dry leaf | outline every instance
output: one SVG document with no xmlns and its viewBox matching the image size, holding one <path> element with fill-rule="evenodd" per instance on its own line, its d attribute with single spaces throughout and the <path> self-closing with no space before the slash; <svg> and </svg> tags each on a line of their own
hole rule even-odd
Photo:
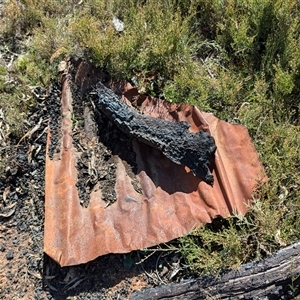
<svg viewBox="0 0 300 300">
<path fill-rule="evenodd" d="M 3 201 L 6 202 L 7 195 L 10 193 L 10 187 L 6 187 L 3 192 Z"/>
</svg>

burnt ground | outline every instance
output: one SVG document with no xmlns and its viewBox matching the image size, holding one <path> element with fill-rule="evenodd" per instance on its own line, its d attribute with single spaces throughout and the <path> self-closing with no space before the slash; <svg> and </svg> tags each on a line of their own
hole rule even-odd
<svg viewBox="0 0 300 300">
<path fill-rule="evenodd" d="M 116 182 L 115 169 L 115 159 L 116 155 L 122 159 L 132 180 L 134 186 L 137 192 L 141 193 L 141 188 L 138 181 L 134 175 L 137 171 L 137 166 L 131 140 L 116 127 L 101 111 L 97 110 L 94 101 L 95 95 L 86 94 L 86 97 L 81 97 L 77 88 L 74 84 L 72 87 L 73 103 L 73 136 L 74 146 L 79 156 L 79 159 L 76 167 L 79 173 L 77 184 L 81 201 L 81 205 L 86 207 L 89 202 L 89 196 L 94 187 L 98 184 L 102 192 L 102 200 L 105 202 L 107 207 L 116 201 L 116 194 L 113 188 Z"/>
<path fill-rule="evenodd" d="M 191 276 L 187 269 L 183 269 L 183 260 L 178 253 L 170 251 L 147 250 L 135 251 L 126 255 L 108 255 L 100 257 L 93 261 L 82 265 L 62 268 L 43 252 L 44 192 L 44 186 L 46 139 L 48 123 L 52 131 L 51 146 L 49 153 L 50 157 L 59 152 L 58 143 L 61 134 L 58 125 L 61 119 L 60 104 L 60 84 L 54 83 L 49 89 L 35 88 L 33 93 L 38 99 L 38 105 L 34 108 L 24 124 L 24 131 L 29 133 L 20 140 L 12 135 L 8 136 L 3 145 L 1 155 L 8 156 L 5 172 L 0 175 L 0 299 L 128 299 L 133 291 L 171 282 L 176 282 Z M 73 126 L 74 144 L 81 157 L 77 165 L 79 173 L 78 187 L 81 199 L 81 205 L 87 206 L 89 201 L 89 193 L 98 180 L 103 191 L 108 205 L 115 201 L 113 186 L 115 182 L 114 155 L 118 155 L 127 163 L 129 172 L 134 176 L 135 171 L 134 156 L 129 139 L 125 136 L 107 119 L 94 109 L 92 98 L 88 97 L 82 99 L 73 86 L 73 92 L 78 96 L 74 97 Z M 135 181 L 135 188 L 139 193 L 140 187 Z M 89 130 L 84 130 L 88 124 Z"/>
</svg>

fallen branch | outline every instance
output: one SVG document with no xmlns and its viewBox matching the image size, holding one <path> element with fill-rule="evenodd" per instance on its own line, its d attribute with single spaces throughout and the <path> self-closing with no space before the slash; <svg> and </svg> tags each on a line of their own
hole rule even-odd
<svg viewBox="0 0 300 300">
<path fill-rule="evenodd" d="M 242 265 L 237 269 L 226 272 L 219 277 L 209 276 L 202 276 L 195 280 L 187 280 L 180 283 L 174 283 L 144 290 L 133 293 L 129 300 L 137 300 L 141 299 L 145 300 L 182 299 L 196 300 L 207 299 L 263 299 L 291 299 L 299 293 L 300 277 L 300 243 L 296 243 L 279 251 L 276 253 L 262 260 Z"/>
<path fill-rule="evenodd" d="M 210 163 L 214 156 L 216 149 L 215 143 L 213 137 L 204 131 L 193 133 L 189 131 L 190 124 L 187 122 L 173 122 L 144 115 L 138 112 L 123 102 L 109 89 L 99 83 L 94 91 L 97 93 L 98 97 L 96 104 L 97 108 L 101 111 L 118 126 L 118 128 L 126 134 L 146 144 L 159 150 L 174 163 L 184 165 L 190 168 L 194 175 L 199 177 L 207 183 L 212 185 L 214 180 L 210 170 Z"/>
</svg>

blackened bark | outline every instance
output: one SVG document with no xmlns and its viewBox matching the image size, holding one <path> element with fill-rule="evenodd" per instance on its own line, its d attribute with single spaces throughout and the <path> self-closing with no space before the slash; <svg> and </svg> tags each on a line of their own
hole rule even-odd
<svg viewBox="0 0 300 300">
<path fill-rule="evenodd" d="M 187 122 L 173 122 L 144 115 L 138 112 L 123 102 L 109 89 L 99 83 L 94 91 L 98 96 L 98 100 L 96 103 L 97 108 L 100 110 L 118 126 L 118 128 L 126 134 L 146 144 L 159 150 L 174 163 L 184 165 L 190 168 L 194 175 L 202 179 L 207 183 L 212 185 L 214 180 L 210 170 L 210 163 L 213 158 L 216 150 L 216 146 L 213 137 L 204 131 L 193 133 L 189 131 L 190 124 Z"/>
<path fill-rule="evenodd" d="M 300 243 L 296 243 L 283 249 L 272 255 L 262 260 L 242 265 L 238 269 L 229 271 L 218 277 L 210 276 L 203 276 L 193 280 L 188 280 L 178 283 L 173 283 L 139 291 L 137 291 L 131 295 L 130 300 L 163 300 L 172 299 L 183 300 L 187 299 L 191 300 L 212 299 L 267 299 L 271 300 L 280 299 L 292 299 L 299 294 L 300 278 L 300 265 L 299 261 L 300 257 Z"/>
</svg>

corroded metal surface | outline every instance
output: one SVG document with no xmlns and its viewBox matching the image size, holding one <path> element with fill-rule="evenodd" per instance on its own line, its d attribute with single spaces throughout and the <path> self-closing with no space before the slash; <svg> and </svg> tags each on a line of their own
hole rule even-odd
<svg viewBox="0 0 300 300">
<path fill-rule="evenodd" d="M 72 140 L 72 95 L 70 87 L 71 78 L 64 74 L 62 82 L 62 99 L 61 150 L 51 158 L 46 153 L 45 227 L 44 251 L 62 266 L 73 265 L 87 262 L 107 253 L 124 253 L 162 243 L 184 235 L 193 228 L 201 226 L 218 216 L 226 217 L 233 213 L 245 214 L 252 192 L 257 188 L 257 183 L 265 180 L 263 170 L 256 151 L 245 127 L 228 123 L 218 119 L 211 114 L 202 112 L 194 106 L 169 104 L 161 100 L 139 95 L 135 89 L 125 86 L 123 100 L 129 104 L 136 105 L 143 114 L 171 121 L 190 123 L 190 132 L 205 131 L 213 136 L 217 147 L 212 171 L 215 181 L 213 186 L 208 185 L 198 177 L 194 176 L 189 168 L 172 162 L 158 150 L 136 140 L 131 140 L 135 154 L 137 169 L 134 178 L 129 174 L 124 161 L 116 155 L 115 160 L 116 176 L 115 185 L 111 187 L 116 193 L 116 202 L 107 207 L 101 200 L 101 189 L 95 188 L 91 193 L 87 208 L 81 206 L 76 185 L 78 178 L 76 163 L 78 157 Z M 76 83 L 82 88 L 88 86 L 87 68 L 80 68 L 76 76 Z M 135 179 L 142 190 L 138 192 L 133 183 Z M 51 142 L 51 132 L 48 134 L 48 149 Z"/>
</svg>

